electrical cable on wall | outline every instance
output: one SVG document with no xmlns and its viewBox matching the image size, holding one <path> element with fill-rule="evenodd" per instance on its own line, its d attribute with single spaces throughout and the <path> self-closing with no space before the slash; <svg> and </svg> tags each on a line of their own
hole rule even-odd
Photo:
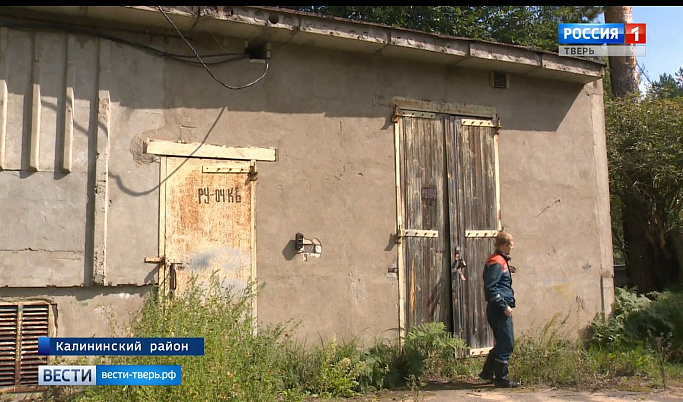
<svg viewBox="0 0 683 402">
<path fill-rule="evenodd" d="M 59 31 L 74 34 L 82 34 L 94 36 L 140 49 L 153 55 L 192 65 L 201 66 L 205 68 L 211 77 L 225 87 L 234 90 L 246 88 L 255 84 L 265 77 L 269 67 L 268 60 L 265 60 L 266 64 L 264 73 L 257 79 L 247 84 L 240 86 L 231 86 L 220 81 L 208 68 L 209 65 L 217 65 L 229 62 L 248 58 L 249 54 L 242 52 L 229 52 L 203 55 L 199 55 L 192 45 L 186 39 L 175 25 L 161 8 L 157 6 L 188 46 L 192 49 L 194 55 L 183 55 L 171 53 L 159 50 L 153 47 L 137 43 L 92 29 L 85 28 L 69 24 L 38 22 L 19 22 L 12 20 L 7 20 L 0 17 L 0 26 L 4 26 L 9 28 L 23 30 L 40 30 Z M 214 59 L 212 62 L 205 59 Z"/>
<path fill-rule="evenodd" d="M 140 49 L 155 56 L 166 58 L 179 62 L 194 65 L 201 65 L 199 61 L 189 60 L 197 57 L 194 55 L 182 55 L 166 52 L 147 45 L 141 44 L 94 30 L 70 25 L 51 23 L 19 23 L 5 20 L 0 17 L 0 25 L 8 28 L 20 30 L 41 30 L 58 31 L 73 34 L 80 34 L 94 36 Z M 222 53 L 202 55 L 202 59 L 222 57 L 224 59 L 210 62 L 204 62 L 208 65 L 214 65 L 247 58 L 249 55 L 242 52 L 227 52 Z"/>
<path fill-rule="evenodd" d="M 78 35 L 84 35 L 104 39 L 136 48 L 155 56 L 169 59 L 178 62 L 197 66 L 201 65 L 208 71 L 207 65 L 215 65 L 248 58 L 251 56 L 244 52 L 228 52 L 199 55 L 192 45 L 180 34 L 193 51 L 194 55 L 183 55 L 166 52 L 144 44 L 138 43 L 89 28 L 68 23 L 48 22 L 29 19 L 7 19 L 0 16 L 0 26 L 23 31 L 38 31 L 57 32 Z M 212 125 L 196 149 L 189 154 L 186 159 L 164 178 L 160 178 L 160 182 L 152 188 L 138 191 L 128 188 L 129 193 L 137 195 L 144 195 L 155 191 L 181 168 L 190 157 L 205 143 L 226 109 L 223 107 Z M 253 85 L 265 76 L 265 71 L 260 78 L 246 85 L 238 87 L 232 87 L 221 84 L 232 89 L 241 89 Z M 121 188 L 125 188 L 120 176 L 114 175 L 113 178 Z M 116 29 L 115 32 L 128 32 L 123 29 Z M 204 59 L 210 59 L 215 60 L 208 62 Z M 194 61 L 195 57 L 198 61 Z"/>
<path fill-rule="evenodd" d="M 165 12 L 161 6 L 156 6 L 158 10 L 162 13 L 167 20 L 173 27 L 186 44 L 188 45 L 196 57 L 200 64 L 204 67 L 207 72 L 213 79 L 224 87 L 229 89 L 236 90 L 243 89 L 251 86 L 255 84 L 265 77 L 268 71 L 269 65 L 268 61 L 269 60 L 265 59 L 265 68 L 263 73 L 260 77 L 253 81 L 247 84 L 240 86 L 232 86 L 225 83 L 218 79 L 208 67 L 202 59 L 196 50 L 192 45 L 185 37 L 170 18 Z"/>
</svg>

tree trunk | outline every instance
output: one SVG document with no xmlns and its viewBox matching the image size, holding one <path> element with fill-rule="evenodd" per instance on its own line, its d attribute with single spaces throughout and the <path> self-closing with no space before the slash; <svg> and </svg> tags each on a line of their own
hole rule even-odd
<svg viewBox="0 0 683 402">
<path fill-rule="evenodd" d="M 672 267 L 671 276 L 675 283 L 681 283 L 683 280 L 683 230 L 680 229 L 671 233 L 667 236 L 667 243 L 672 254 L 673 254 L 674 264 Z"/>
<path fill-rule="evenodd" d="M 637 61 L 635 55 L 629 56 L 612 56 L 608 57 L 611 79 L 612 95 L 616 98 L 620 98 L 631 92 L 635 92 L 639 90 L 639 80 L 637 68 Z M 633 23 L 631 6 L 605 6 L 604 17 L 606 23 Z"/>
<path fill-rule="evenodd" d="M 626 270 L 628 279 L 627 285 L 637 287 L 638 293 L 647 293 L 652 291 L 659 290 L 660 285 L 655 268 L 655 250 L 653 245 L 648 236 L 649 225 L 645 211 L 641 204 L 627 195 L 622 196 L 623 207 L 622 212 L 622 220 L 625 249 Z"/>
</svg>

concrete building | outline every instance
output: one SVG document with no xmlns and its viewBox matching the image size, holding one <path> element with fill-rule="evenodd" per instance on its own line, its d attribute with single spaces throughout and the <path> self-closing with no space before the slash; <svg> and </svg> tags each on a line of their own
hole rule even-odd
<svg viewBox="0 0 683 402">
<path fill-rule="evenodd" d="M 559 314 L 574 328 L 582 328 L 598 313 L 610 310 L 614 295 L 601 64 L 520 47 L 430 34 L 264 7 L 0 6 L 0 347 L 0 390 L 25 390 L 37 385 L 36 336 L 83 337 L 111 335 L 111 318 L 123 319 L 141 306 L 145 294 L 160 284 L 165 291 L 180 291 L 193 274 L 205 279 L 213 270 L 238 289 L 254 282 L 260 289 L 252 309 L 261 324 L 295 320 L 300 337 L 395 337 L 423 321 L 441 321 L 479 353 L 491 346 L 493 339 L 486 325 L 481 280 L 483 261 L 492 250 L 491 236 L 501 227 L 515 234 L 516 331 L 523 334 Z"/>
</svg>

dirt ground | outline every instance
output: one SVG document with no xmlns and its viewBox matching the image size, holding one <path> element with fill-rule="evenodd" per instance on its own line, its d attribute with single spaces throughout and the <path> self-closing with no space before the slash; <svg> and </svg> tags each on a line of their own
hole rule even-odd
<svg viewBox="0 0 683 402">
<path fill-rule="evenodd" d="M 467 380 L 461 380 L 457 382 L 437 381 L 432 381 L 418 391 L 406 389 L 392 390 L 385 390 L 375 393 L 347 398 L 325 399 L 311 397 L 307 398 L 306 402 L 320 402 L 324 401 L 341 402 L 451 402 L 456 401 L 471 402 L 504 401 L 549 402 L 569 401 L 576 402 L 604 402 L 623 401 L 664 402 L 683 401 L 683 378 L 668 381 L 666 389 L 653 389 L 635 379 L 631 378 L 627 382 L 614 387 L 607 386 L 597 389 L 562 389 L 546 387 L 524 386 L 514 389 L 498 389 L 489 383 L 485 383 L 477 379 Z M 0 394 L 0 402 L 9 401 L 43 401 L 39 394 L 22 394 L 4 395 Z"/>
<path fill-rule="evenodd" d="M 409 401 L 431 402 L 462 401 L 466 402 L 479 401 L 527 401 L 532 402 L 555 401 L 600 402 L 609 401 L 639 401 L 654 402 L 683 401 L 683 384 L 677 383 L 664 389 L 651 389 L 642 387 L 636 391 L 620 389 L 579 390 L 536 387 L 522 387 L 514 389 L 499 389 L 490 384 L 474 381 L 453 383 L 447 382 L 431 382 L 419 391 L 403 390 L 382 391 L 374 394 L 335 400 L 349 402 L 385 402 L 394 401 L 398 402 Z"/>
</svg>

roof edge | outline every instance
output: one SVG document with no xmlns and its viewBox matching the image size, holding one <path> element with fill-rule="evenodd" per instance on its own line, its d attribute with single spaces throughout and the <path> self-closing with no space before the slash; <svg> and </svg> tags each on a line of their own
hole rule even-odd
<svg viewBox="0 0 683 402">
<path fill-rule="evenodd" d="M 282 42 L 381 55 L 434 63 L 486 69 L 497 71 L 572 82 L 587 83 L 601 79 L 604 71 L 604 63 L 575 57 L 560 56 L 556 53 L 536 50 L 521 46 L 435 34 L 289 10 L 262 6 L 163 6 L 164 12 L 180 30 L 186 32 L 209 33 L 240 37 L 252 41 Z M 126 30 L 146 29 L 166 30 L 171 29 L 169 22 L 156 6 L 0 6 L 0 14 L 23 14 L 37 19 L 35 12 L 40 12 L 40 18 L 64 18 L 81 23 L 92 24 L 96 21 L 107 23 L 126 22 Z"/>
</svg>

